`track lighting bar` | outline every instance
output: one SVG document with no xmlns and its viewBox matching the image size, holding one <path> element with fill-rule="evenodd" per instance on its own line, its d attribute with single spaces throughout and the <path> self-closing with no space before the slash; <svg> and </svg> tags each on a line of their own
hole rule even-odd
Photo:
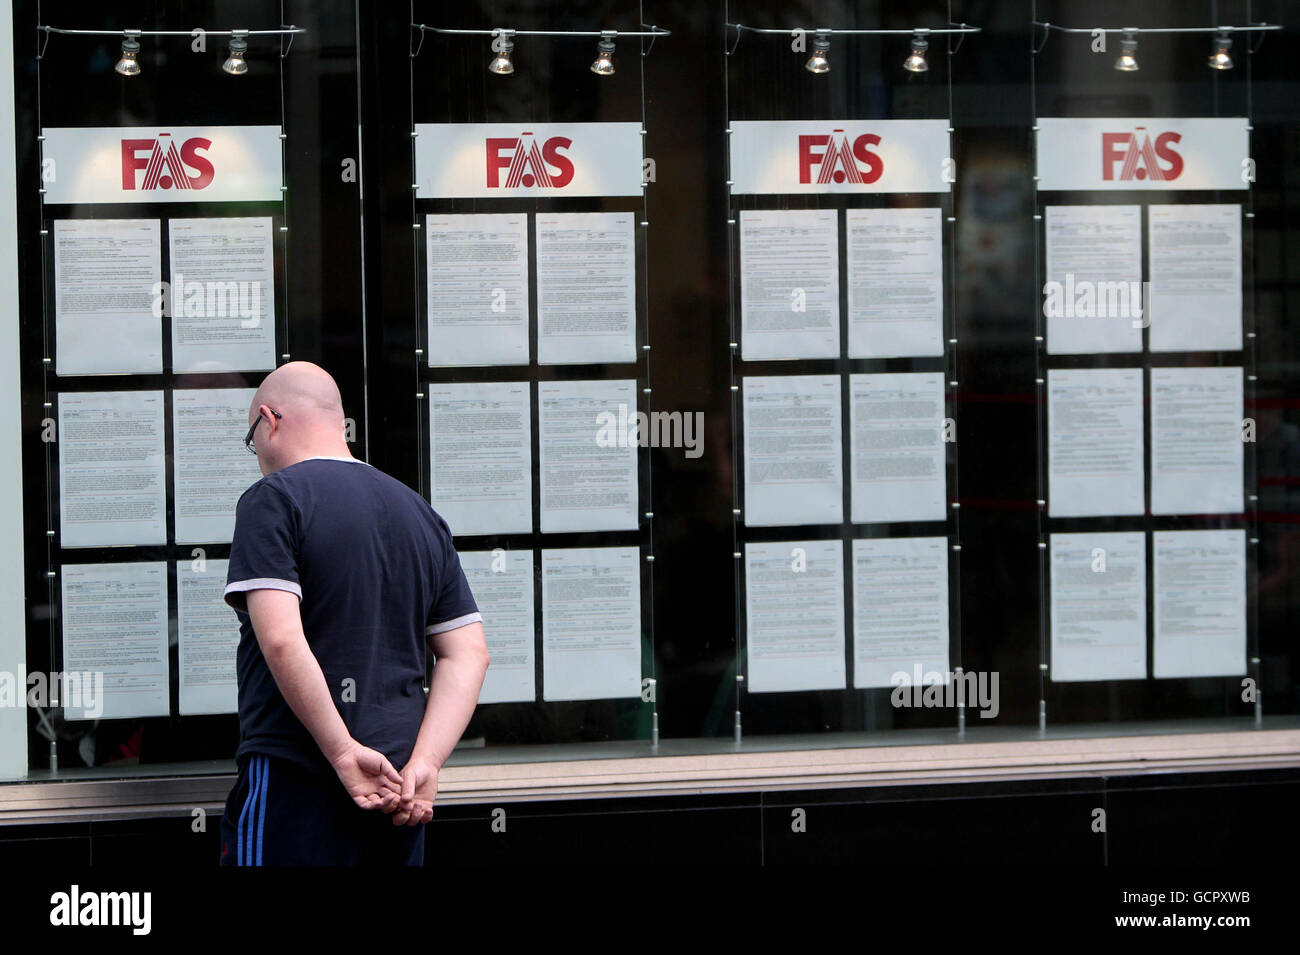
<svg viewBox="0 0 1300 955">
<path fill-rule="evenodd" d="M 1046 31 L 1054 31 L 1073 34 L 1161 34 L 1196 33 L 1269 32 L 1281 30 L 1283 25 L 1262 23 L 1239 26 L 1226 25 L 1202 27 L 1152 27 L 1070 28 L 1047 22 L 1033 21 L 1033 25 L 1042 28 Z"/>
<path fill-rule="evenodd" d="M 40 24 L 37 29 L 44 32 L 68 35 L 121 36 L 141 37 L 146 36 L 193 36 L 193 30 L 145 30 L 127 29 L 105 30 L 64 29 Z M 305 33 L 307 29 L 292 26 L 277 29 L 255 30 L 213 30 L 203 29 L 204 34 L 211 36 L 295 35 Z"/>
<path fill-rule="evenodd" d="M 459 29 L 431 27 L 425 24 L 412 24 L 412 28 L 425 32 L 433 32 L 442 34 L 494 36 L 498 35 L 523 36 L 592 37 L 598 38 L 607 37 L 611 38 L 637 36 L 670 36 L 671 31 L 655 26 L 643 31 L 619 31 L 615 30 L 595 31 L 557 31 L 517 30 L 500 28 L 494 29 Z"/>
<path fill-rule="evenodd" d="M 1212 51 L 1206 63 L 1209 67 L 1219 71 L 1233 69 L 1233 61 L 1230 51 L 1233 44 L 1232 33 L 1259 33 L 1261 45 L 1264 33 L 1282 30 L 1282 25 L 1265 23 L 1249 24 L 1240 26 L 1224 25 L 1201 27 L 1128 27 L 1095 28 L 1065 27 L 1048 22 L 1034 20 L 1032 25 L 1043 30 L 1043 39 L 1033 47 L 1035 55 L 1044 48 L 1052 31 L 1068 34 L 1086 34 L 1090 36 L 1117 34 L 1122 35 L 1120 55 L 1114 65 L 1114 69 L 1125 72 L 1135 72 L 1140 69 L 1137 58 L 1138 38 L 1139 34 L 1214 34 Z M 1248 52 L 1256 52 L 1259 44 Z"/>
<path fill-rule="evenodd" d="M 489 71 L 498 75 L 511 75 L 514 71 L 513 55 L 515 37 L 525 36 L 574 37 L 598 37 L 596 57 L 590 66 L 591 72 L 601 76 L 611 76 L 616 72 L 614 60 L 616 37 L 657 37 L 671 35 L 671 31 L 651 25 L 648 30 L 634 31 L 603 30 L 597 31 L 569 31 L 517 30 L 505 28 L 481 29 L 438 28 L 422 24 L 412 23 L 411 28 L 420 31 L 420 41 L 410 53 L 412 59 L 420 54 L 426 32 L 453 35 L 492 36 L 494 55 L 488 66 Z"/>
<path fill-rule="evenodd" d="M 248 49 L 247 38 L 251 36 L 289 36 L 287 45 L 282 41 L 281 58 L 286 56 L 295 36 L 306 32 L 306 28 L 301 28 L 291 25 L 275 29 L 250 30 L 246 29 L 214 30 L 199 28 L 188 30 L 157 30 L 123 29 L 112 30 L 59 28 L 47 25 L 37 25 L 37 31 L 46 35 L 37 53 L 37 60 L 42 60 L 51 34 L 114 37 L 122 37 L 122 54 L 114 69 L 120 75 L 130 77 L 140 75 L 139 55 L 141 51 L 139 39 L 145 36 L 177 36 L 194 37 L 197 30 L 206 36 L 229 36 L 228 55 L 222 66 L 223 71 L 232 75 L 244 75 L 248 70 L 245 55 Z"/>
<path fill-rule="evenodd" d="M 758 28 L 736 23 L 727 23 L 725 27 L 747 32 L 788 36 L 797 31 L 815 35 L 819 34 L 836 35 L 928 35 L 980 33 L 982 28 L 962 24 L 941 28 L 881 29 L 845 29 L 823 28 L 803 28 L 793 27 L 788 29 L 770 28 Z"/>
<path fill-rule="evenodd" d="M 882 29 L 790 28 L 757 28 L 737 23 L 726 23 L 725 28 L 736 30 L 736 41 L 727 52 L 732 54 L 738 46 L 743 32 L 773 35 L 791 36 L 797 34 L 811 34 L 813 38 L 813 52 L 805 64 L 807 70 L 815 74 L 824 74 L 830 71 L 830 36 L 835 35 L 907 35 L 912 37 L 911 52 L 903 63 L 903 68 L 911 73 L 928 72 L 929 66 L 926 56 L 929 35 L 962 35 L 956 47 L 949 51 L 955 53 L 964 39 L 964 34 L 981 32 L 981 28 L 970 26 L 964 23 L 938 28 Z"/>
</svg>

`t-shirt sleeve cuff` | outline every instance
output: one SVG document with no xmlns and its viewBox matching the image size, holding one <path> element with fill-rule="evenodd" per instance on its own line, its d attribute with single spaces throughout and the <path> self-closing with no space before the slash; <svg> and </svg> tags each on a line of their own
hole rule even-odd
<svg viewBox="0 0 1300 955">
<path fill-rule="evenodd" d="M 472 623 L 482 621 L 481 613 L 476 611 L 442 622 L 426 626 L 426 636 L 444 632 L 462 627 Z"/>
<path fill-rule="evenodd" d="M 302 596 L 301 587 L 297 582 L 274 578 L 254 578 L 227 583 L 224 593 L 224 598 L 228 605 L 241 612 L 247 612 L 246 595 L 247 591 L 266 589 L 286 591 L 295 595 L 301 602 Z"/>
</svg>

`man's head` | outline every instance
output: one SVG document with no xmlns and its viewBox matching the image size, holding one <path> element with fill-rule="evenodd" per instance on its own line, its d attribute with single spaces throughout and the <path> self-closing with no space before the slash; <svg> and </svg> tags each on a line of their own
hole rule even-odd
<svg viewBox="0 0 1300 955">
<path fill-rule="evenodd" d="M 281 366 L 268 375 L 257 390 L 249 410 L 248 421 L 253 430 L 252 440 L 263 476 L 311 457 L 319 456 L 350 457 L 350 451 L 344 438 L 344 417 L 340 393 L 334 380 L 324 369 L 310 362 L 296 361 Z"/>
</svg>

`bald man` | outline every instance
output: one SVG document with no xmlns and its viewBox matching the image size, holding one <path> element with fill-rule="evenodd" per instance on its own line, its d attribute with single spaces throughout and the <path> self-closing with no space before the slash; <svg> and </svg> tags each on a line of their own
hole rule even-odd
<svg viewBox="0 0 1300 955">
<path fill-rule="evenodd" d="M 344 416 L 339 390 L 329 373 L 308 362 L 291 362 L 268 374 L 250 404 L 248 448 L 256 454 L 263 476 L 238 501 L 225 598 L 239 616 L 241 635 L 237 656 L 240 741 L 236 755 L 239 771 L 222 819 L 222 865 L 284 865 L 423 864 L 424 824 L 431 819 L 439 771 L 473 714 L 489 660 L 480 615 L 444 521 L 417 492 L 352 456 L 344 438 Z M 428 650 L 437 660 L 428 692 L 424 690 Z"/>
</svg>

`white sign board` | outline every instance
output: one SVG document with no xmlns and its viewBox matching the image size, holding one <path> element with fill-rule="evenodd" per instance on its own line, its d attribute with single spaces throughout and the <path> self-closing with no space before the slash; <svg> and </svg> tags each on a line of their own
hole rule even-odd
<svg viewBox="0 0 1300 955">
<path fill-rule="evenodd" d="M 1252 175 L 1250 171 L 1248 126 L 1246 118 L 1041 118 L 1037 120 L 1037 170 L 1039 190 L 1208 190 L 1247 189 Z"/>
<path fill-rule="evenodd" d="M 68 204 L 244 201 L 281 201 L 283 184 L 280 127 L 273 126 L 150 127 L 44 128 L 43 179 L 45 203 Z"/>
<path fill-rule="evenodd" d="M 462 198 L 568 196 L 640 196 L 642 192 L 642 149 L 639 123 L 584 123 L 552 124 L 524 122 L 484 124 L 417 124 L 416 129 L 416 178 L 418 198 Z"/>
<path fill-rule="evenodd" d="M 831 120 L 823 121 L 738 121 L 731 123 L 730 144 L 732 194 L 853 193 L 949 192 L 956 175 L 947 120 L 892 120 L 858 121 Z"/>
</svg>

